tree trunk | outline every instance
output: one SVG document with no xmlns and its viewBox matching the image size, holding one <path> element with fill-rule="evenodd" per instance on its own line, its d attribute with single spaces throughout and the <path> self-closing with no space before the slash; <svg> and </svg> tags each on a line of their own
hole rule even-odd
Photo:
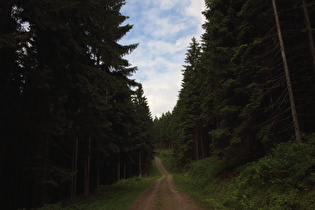
<svg viewBox="0 0 315 210">
<path fill-rule="evenodd" d="M 198 140 L 196 136 L 194 138 L 195 154 L 195 160 L 196 160 L 200 159 L 197 157 L 199 157 L 198 146 Z"/>
<path fill-rule="evenodd" d="M 140 149 L 139 152 L 139 177 L 142 177 L 142 161 L 141 154 L 142 156 Z"/>
<path fill-rule="evenodd" d="M 79 126 L 77 126 L 76 136 L 74 146 L 73 156 L 72 171 L 73 175 L 72 180 L 71 197 L 75 197 L 76 195 L 77 181 L 77 177 L 78 157 L 78 138 Z"/>
<path fill-rule="evenodd" d="M 126 179 L 126 162 L 124 161 L 123 175 L 123 178 Z"/>
<path fill-rule="evenodd" d="M 116 182 L 116 160 L 113 161 L 112 170 L 112 180 L 111 180 L 113 183 Z"/>
<path fill-rule="evenodd" d="M 306 28 L 307 26 L 307 30 L 309 41 L 311 53 L 313 65 L 314 74 L 315 76 L 315 47 L 313 35 L 312 30 L 311 23 L 307 7 L 306 2 L 306 0 L 302 0 L 303 13 L 304 13 Z"/>
<path fill-rule="evenodd" d="M 117 162 L 116 170 L 117 168 L 116 180 L 117 182 L 121 180 L 120 173 L 120 161 Z"/>
<path fill-rule="evenodd" d="M 202 159 L 204 159 L 206 155 L 205 154 L 205 145 L 204 147 L 205 141 L 203 133 L 203 125 L 201 121 L 202 120 L 198 120 L 197 122 L 198 130 L 198 135 L 200 146 L 200 154 L 201 152 L 200 157 Z"/>
<path fill-rule="evenodd" d="M 46 200 L 46 186 L 48 174 L 48 148 L 49 134 L 47 133 L 45 145 L 45 156 L 44 171 L 44 177 L 43 190 L 42 195 L 44 203 Z"/>
<path fill-rule="evenodd" d="M 85 188 L 84 192 L 87 194 L 89 193 L 90 189 L 90 182 L 89 184 L 90 178 L 90 159 L 91 143 L 91 137 L 89 137 L 88 144 L 88 154 L 85 165 Z"/>
<path fill-rule="evenodd" d="M 100 165 L 98 160 L 97 167 L 97 171 L 96 184 L 96 188 L 98 188 L 100 184 Z"/>
<path fill-rule="evenodd" d="M 13 0 L 1 0 L 5 2 L 6 3 L 2 3 L 2 12 L 0 14 L 0 33 L 11 33 L 13 28 L 11 25 L 11 20 L 10 22 L 11 14 L 12 7 L 14 4 Z"/>
<path fill-rule="evenodd" d="M 293 120 L 295 132 L 295 136 L 296 140 L 301 142 L 301 136 L 296 108 L 292 87 L 289 70 L 286 56 L 285 51 L 282 34 L 276 5 L 276 1 L 274 0 L 272 0 L 273 8 L 276 22 L 278 35 L 279 40 L 280 44 L 281 51 L 283 62 L 285 73 L 287 85 L 288 90 L 289 94 L 291 109 Z"/>
</svg>

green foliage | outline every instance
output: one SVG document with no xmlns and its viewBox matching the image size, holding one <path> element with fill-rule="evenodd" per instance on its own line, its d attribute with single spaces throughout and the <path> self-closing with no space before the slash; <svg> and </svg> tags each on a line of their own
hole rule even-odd
<svg viewBox="0 0 315 210">
<path fill-rule="evenodd" d="M 166 112 L 165 114 L 164 112 L 160 118 L 155 118 L 154 121 L 154 141 L 157 147 L 161 149 L 163 149 L 170 148 L 172 140 L 173 142 L 174 135 L 176 135 L 174 129 L 175 129 L 175 125 L 173 124 L 172 117 L 170 112 Z"/>
<path fill-rule="evenodd" d="M 304 143 L 293 142 L 277 145 L 270 154 L 256 162 L 248 165 L 240 169 L 240 175 L 235 178 L 236 184 L 236 194 L 242 195 L 234 202 L 239 202 L 246 207 L 263 205 L 267 207 L 287 209 L 297 208 L 300 209 L 309 209 L 314 208 L 315 203 L 315 199 L 310 199 L 309 195 L 314 193 L 313 190 L 314 182 L 313 178 L 315 162 L 315 147 L 314 140 Z M 260 192 L 259 189 L 265 189 L 266 192 Z M 254 192 L 259 192 L 258 197 Z M 259 198 L 264 195 L 264 199 Z M 304 203 L 308 203 L 307 207 Z"/>
<path fill-rule="evenodd" d="M 137 177 L 126 179 L 109 186 L 103 186 L 99 187 L 95 193 L 88 195 L 82 195 L 77 198 L 69 200 L 64 202 L 60 202 L 55 204 L 46 205 L 40 208 L 42 210 L 48 210 L 61 209 L 65 210 L 69 209 L 92 209 L 90 210 L 99 209 L 107 209 L 120 210 L 127 209 L 135 202 L 139 195 L 147 190 L 160 175 L 155 165 L 154 159 L 151 163 L 150 173 L 148 177 L 141 178 Z"/>
<path fill-rule="evenodd" d="M 313 135 L 306 143 L 290 142 L 277 145 L 268 155 L 259 160 L 240 167 L 234 172 L 227 172 L 223 162 L 219 162 L 214 158 L 210 158 L 198 161 L 189 165 L 188 171 L 175 175 L 175 180 L 184 190 L 209 208 L 230 209 L 314 209 L 315 205 L 314 190 L 315 183 L 314 179 L 315 165 L 315 143 Z"/>
<path fill-rule="evenodd" d="M 263 179 L 266 184 L 280 185 L 285 188 L 290 187 L 301 189 L 307 188 L 312 182 L 308 183 L 310 174 L 309 174 L 313 169 L 315 165 L 314 159 L 315 153 L 315 145 L 312 145 L 301 143 L 290 142 L 290 143 L 282 145 L 283 144 L 278 145 L 272 152 L 272 159 L 268 156 L 264 158 L 259 161 L 259 167 L 256 172 L 261 175 L 261 179 Z"/>
<path fill-rule="evenodd" d="M 158 138 L 156 142 L 165 142 L 169 145 L 162 145 L 166 148 L 173 147 L 173 151 L 178 161 L 179 166 L 181 167 L 192 160 L 206 157 L 208 153 L 208 145 L 209 145 L 207 132 L 204 128 L 203 120 L 200 115 L 201 113 L 201 108 L 202 101 L 200 88 L 201 84 L 201 74 L 199 66 L 200 65 L 201 47 L 198 41 L 193 37 L 186 54 L 183 74 L 182 88 L 179 94 L 179 97 L 176 105 L 171 113 L 167 113 L 163 115 L 158 119 L 156 119 L 154 123 L 157 131 Z"/>
<path fill-rule="evenodd" d="M 186 168 L 201 176 L 203 170 L 206 177 L 194 182 L 189 172 L 182 179 L 194 183 L 192 187 L 197 189 L 208 182 L 213 186 L 211 192 L 217 191 L 224 198 L 203 198 L 218 208 L 225 206 L 232 208 L 260 208 L 259 205 L 275 208 L 307 208 L 315 203 L 310 199 L 314 193 L 308 186 L 314 184 L 314 156 L 312 142 L 298 144 L 292 143 L 276 145 L 290 140 L 294 134 L 290 105 L 272 7 L 271 1 L 261 0 L 207 0 L 205 13 L 206 21 L 203 25 L 205 31 L 199 43 L 194 37 L 188 48 L 183 69 L 183 80 L 178 101 L 173 111 L 164 114 L 152 124 L 151 114 L 141 86 L 128 77 L 138 68 L 131 66 L 124 57 L 136 48 L 138 44 L 121 45 L 117 42 L 133 27 L 122 23 L 128 18 L 119 12 L 125 0 L 101 0 L 79 1 L 49 0 L 11 1 L 5 0 L 1 3 L 0 40 L 0 59 L 1 63 L 0 82 L 0 116 L 2 120 L 0 126 L 0 172 L 0 180 L 6 180 L 0 190 L 5 196 L 0 197 L 1 208 L 25 208 L 95 189 L 99 183 L 111 183 L 118 180 L 123 176 L 129 177 L 139 173 L 152 157 L 153 142 L 161 148 L 172 148 L 172 164 L 181 169 Z M 314 121 L 315 111 L 314 76 L 301 1 L 291 0 L 278 0 L 277 4 L 291 76 L 301 131 L 308 135 L 315 132 Z M 261 158 L 258 162 L 245 166 L 237 177 L 234 168 Z M 307 8 L 311 18 L 315 15 L 314 3 L 308 3 Z M 235 178 L 226 179 L 218 185 L 214 180 L 235 175 Z M 28 31 L 20 27 L 24 20 L 30 25 Z M 221 162 L 216 163 L 215 159 L 204 159 L 214 154 Z M 266 187 L 266 193 L 258 190 L 255 186 Z M 303 195 L 297 199 L 291 199 L 299 193 Z M 277 147 L 266 157 L 273 146 Z"/>
<path fill-rule="evenodd" d="M 271 1 L 235 0 L 228 1 L 208 0 L 206 4 L 206 9 L 203 13 L 207 19 L 203 26 L 205 31 L 199 44 L 194 37 L 187 50 L 183 72 L 182 88 L 176 105 L 171 113 L 165 119 L 170 126 L 166 126 L 163 138 L 171 142 L 179 165 L 183 167 L 192 161 L 208 157 L 209 155 L 214 154 L 229 162 L 230 168 L 236 167 L 248 162 L 261 158 L 275 145 L 281 142 L 290 140 L 294 133 L 291 112 L 282 60 Z M 299 30 L 304 28 L 305 21 L 301 9 L 301 1 L 286 0 L 279 0 L 277 3 L 279 11 L 281 26 L 285 36 L 284 41 L 293 84 L 293 91 L 296 98 L 299 122 L 302 132 L 309 134 L 314 132 L 314 92 L 314 73 L 309 55 L 305 50 L 309 50 L 308 42 L 305 34 Z M 314 4 L 308 4 L 308 9 L 310 16 L 314 16 Z M 294 24 L 288 24 L 287 20 L 294 20 Z M 294 39 L 300 40 L 298 44 Z"/>
<path fill-rule="evenodd" d="M 51 0 L 9 1 L 5 0 L 0 3 L 0 59 L 1 63 L 0 108 L 1 123 L 0 146 L 1 150 L 0 169 L 7 172 L 0 175 L 1 180 L 10 180 L 1 186 L 0 208 L 5 209 L 29 208 L 42 204 L 56 201 L 83 193 L 93 192 L 99 184 L 109 184 L 124 178 L 131 177 L 148 170 L 153 151 L 152 136 L 152 121 L 150 111 L 141 86 L 129 77 L 137 70 L 124 57 L 136 48 L 138 44 L 122 45 L 117 42 L 133 27 L 123 22 L 128 18 L 119 12 L 125 0 L 105 0 L 75 1 Z M 30 25 L 27 30 L 18 26 L 25 21 Z M 134 91 L 136 86 L 140 86 L 138 90 Z"/>
<path fill-rule="evenodd" d="M 157 156 L 162 160 L 163 164 L 163 165 L 167 170 L 168 171 L 172 174 L 175 172 L 179 172 L 177 171 L 182 169 L 177 165 L 177 159 L 173 151 L 174 150 L 169 149 L 165 150 L 166 149 L 162 149 L 160 150 L 156 150 L 156 156 Z"/>
</svg>

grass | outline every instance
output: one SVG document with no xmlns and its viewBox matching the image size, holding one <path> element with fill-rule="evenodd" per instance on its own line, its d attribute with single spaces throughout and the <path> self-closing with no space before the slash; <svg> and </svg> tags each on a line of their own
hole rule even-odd
<svg viewBox="0 0 315 210">
<path fill-rule="evenodd" d="M 152 165 L 150 175 L 147 177 L 139 178 L 141 177 L 135 177 L 121 181 L 109 186 L 100 186 L 98 190 L 95 193 L 87 195 L 83 195 L 73 199 L 67 201 L 54 204 L 47 205 L 41 208 L 43 210 L 53 210 L 57 209 L 70 210 L 74 209 L 95 210 L 101 209 L 120 210 L 128 209 L 137 199 L 141 193 L 145 192 L 152 185 L 154 181 L 160 177 L 160 174 L 157 169 L 155 165 L 155 161 L 152 161 Z"/>
<path fill-rule="evenodd" d="M 176 161 L 175 157 L 174 157 L 171 149 L 167 150 L 161 150 L 157 151 L 157 155 L 161 160 L 165 169 L 173 175 L 173 179 L 176 186 L 182 191 L 190 196 L 194 201 L 196 203 L 201 207 L 206 208 L 204 209 L 209 209 L 209 205 L 204 201 L 206 199 L 206 195 L 203 191 L 205 186 L 200 187 L 200 190 L 193 182 L 193 177 L 184 172 L 180 171 L 180 169 L 176 167 Z"/>
<path fill-rule="evenodd" d="M 184 170 L 177 170 L 174 166 L 176 162 L 170 150 L 159 152 L 159 156 L 163 162 L 164 167 L 173 174 L 174 182 L 179 189 L 191 196 L 195 202 L 206 209 L 301 209 L 310 210 L 315 209 L 315 138 L 311 141 L 302 143 L 296 142 L 289 142 L 284 144 L 280 144 L 264 157 L 259 160 L 247 164 L 234 169 L 234 171 L 226 171 L 226 165 L 222 162 L 218 161 L 213 157 L 193 162 L 187 165 Z"/>
<path fill-rule="evenodd" d="M 232 173 L 226 173 L 223 162 L 219 162 L 214 158 L 208 158 L 193 162 L 185 167 L 185 169 L 176 170 L 176 161 L 171 150 L 157 151 L 157 156 L 161 158 L 164 166 L 173 176 L 176 186 L 181 190 L 191 196 L 195 202 L 206 209 L 307 209 L 311 210 L 315 208 L 315 137 L 312 142 L 306 143 L 298 143 L 294 142 L 278 145 L 272 152 L 256 162 L 252 162 L 235 169 Z M 82 196 L 66 202 L 47 206 L 41 209 L 120 209 L 118 210 L 128 209 L 136 200 L 141 193 L 147 190 L 160 175 L 155 166 L 155 162 L 152 160 L 152 170 L 150 176 L 145 178 L 139 178 L 137 177 L 121 181 L 110 186 L 102 186 L 94 194 Z"/>
</svg>

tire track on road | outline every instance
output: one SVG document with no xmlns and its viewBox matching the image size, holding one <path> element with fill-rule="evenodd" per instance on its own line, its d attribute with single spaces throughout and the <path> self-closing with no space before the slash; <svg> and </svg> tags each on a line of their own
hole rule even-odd
<svg viewBox="0 0 315 210">
<path fill-rule="evenodd" d="M 149 190 L 142 194 L 130 209 L 131 210 L 155 210 L 159 209 L 166 210 L 201 210 L 201 208 L 196 205 L 188 195 L 178 190 L 173 181 L 173 177 L 163 166 L 161 160 L 157 157 L 155 157 L 155 162 L 158 169 L 162 176 L 162 177 L 157 180 L 152 186 Z"/>
</svg>

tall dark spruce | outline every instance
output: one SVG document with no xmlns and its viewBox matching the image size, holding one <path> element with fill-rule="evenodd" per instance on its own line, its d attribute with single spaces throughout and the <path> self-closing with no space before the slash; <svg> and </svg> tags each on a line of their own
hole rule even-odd
<svg viewBox="0 0 315 210">
<path fill-rule="evenodd" d="M 185 61 L 186 65 L 184 65 L 183 74 L 182 88 L 179 94 L 179 98 L 177 103 L 173 111 L 173 115 L 177 115 L 174 124 L 176 124 L 177 135 L 174 135 L 174 146 L 178 156 L 185 162 L 192 158 L 196 160 L 207 157 L 208 147 L 208 143 L 206 139 L 207 134 L 205 133 L 204 126 L 201 116 L 201 105 L 202 103 L 200 87 L 201 87 L 200 68 L 199 68 L 201 52 L 201 48 L 198 42 L 195 38 L 192 38 L 192 41 L 189 46 L 186 55 Z"/>
<path fill-rule="evenodd" d="M 150 120 L 142 121 L 145 115 L 150 116 L 149 112 L 143 112 L 141 117 L 137 112 L 133 100 L 134 91 L 130 88 L 138 84 L 128 78 L 135 70 L 123 56 L 129 54 L 137 45 L 122 45 L 117 42 L 133 27 L 122 23 L 128 18 L 120 13 L 124 0 L 78 1 L 45 0 L 41 1 L 5 1 L 1 2 L 0 52 L 1 56 L 1 99 L 1 140 L 0 144 L 1 152 L 0 160 L 1 178 L 1 208 L 6 209 L 26 208 L 38 206 L 43 203 L 52 202 L 75 196 L 79 193 L 88 193 L 95 190 L 98 185 L 111 183 L 120 179 L 138 174 L 138 162 L 133 160 L 137 157 L 139 149 L 129 142 L 137 142 L 144 150 L 143 159 L 152 158 L 152 148 L 148 138 L 137 137 L 144 132 L 150 133 Z M 134 122 L 143 122 L 142 129 Z"/>
<path fill-rule="evenodd" d="M 151 113 L 148 104 L 147 98 L 145 97 L 143 89 L 140 83 L 133 96 L 132 100 L 134 105 L 135 115 L 135 119 L 134 123 L 138 126 L 135 128 L 139 129 L 134 133 L 134 142 L 132 142 L 133 149 L 138 152 L 138 172 L 140 176 L 144 175 L 148 173 L 147 169 L 150 164 L 153 157 L 153 150 L 154 146 L 152 141 L 153 135 L 153 123 Z"/>
<path fill-rule="evenodd" d="M 300 136 L 296 131 L 300 129 L 301 137 L 315 132 L 314 127 L 315 112 L 311 107 L 315 104 L 313 64 L 313 48 L 310 44 L 314 35 L 311 28 L 315 13 L 313 2 L 277 0 L 278 15 L 287 62 L 290 73 L 286 78 L 281 52 L 272 1 L 234 0 L 207 0 L 205 13 L 206 21 L 203 26 L 205 30 L 201 42 L 201 54 L 195 72 L 199 73 L 189 76 L 188 71 L 184 73 L 183 86 L 180 92 L 178 102 L 170 116 L 164 114 L 160 120 L 155 120 L 155 124 L 164 127 L 163 123 L 171 123 L 167 130 L 173 137 L 174 151 L 180 164 L 204 157 L 199 155 L 200 149 L 196 147 L 196 127 L 204 130 L 202 137 L 204 145 L 210 145 L 205 150 L 227 163 L 228 167 L 234 167 L 261 157 L 279 142 L 285 142 Z M 288 88 L 287 81 L 288 76 L 290 77 L 292 91 Z M 296 111 L 293 111 L 292 102 L 295 103 Z M 294 99 L 290 99 L 289 95 L 294 95 Z M 291 115 L 296 115 L 293 121 Z M 192 151 L 185 155 L 185 151 Z M 187 53 L 191 53 L 190 48 Z"/>
</svg>

